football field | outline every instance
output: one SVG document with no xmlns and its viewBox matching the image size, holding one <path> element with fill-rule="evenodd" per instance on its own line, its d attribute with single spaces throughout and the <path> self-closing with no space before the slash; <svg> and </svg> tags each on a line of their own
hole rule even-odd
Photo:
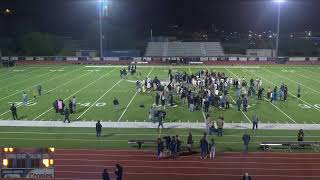
<svg viewBox="0 0 320 180">
<path fill-rule="evenodd" d="M 128 68 L 125 66 L 95 66 L 73 65 L 35 65 L 31 66 L 17 66 L 13 68 L 0 68 L 0 119 L 5 120 L 12 119 L 10 108 L 10 104 L 14 102 L 18 110 L 18 116 L 20 120 L 61 121 L 64 117 L 54 111 L 52 103 L 57 99 L 64 99 L 66 106 L 70 100 L 74 95 L 77 100 L 77 113 L 70 115 L 71 121 L 95 121 L 100 120 L 104 121 L 125 122 L 148 122 L 148 115 L 149 109 L 155 101 L 155 93 L 138 93 L 136 89 L 136 80 L 142 80 L 147 77 L 153 78 L 156 76 L 162 81 L 168 81 L 168 69 L 172 67 L 173 73 L 180 71 L 184 71 L 188 73 L 195 73 L 203 69 L 207 69 L 210 71 L 223 72 L 230 77 L 243 77 L 247 80 L 261 78 L 265 93 L 269 86 L 272 89 L 276 86 L 280 87 L 281 83 L 288 85 L 289 95 L 288 101 L 283 102 L 278 100 L 275 105 L 266 100 L 259 100 L 255 97 L 249 99 L 249 108 L 247 113 L 237 110 L 234 100 L 236 100 L 234 88 L 232 86 L 229 92 L 229 98 L 232 105 L 230 109 L 219 109 L 211 107 L 210 113 L 215 119 L 222 114 L 226 123 L 250 123 L 254 113 L 257 113 L 263 123 L 282 123 L 316 124 L 320 123 L 320 67 L 316 66 L 291 66 L 287 65 L 265 66 L 258 65 L 256 66 L 138 66 L 136 70 L 141 71 L 141 77 L 138 72 L 135 76 L 128 75 L 125 79 L 120 79 L 120 68 Z M 166 122 L 204 122 L 204 114 L 201 110 L 193 112 L 188 111 L 187 105 L 182 104 L 179 96 L 175 96 L 176 106 L 166 108 L 167 115 Z M 33 98 L 33 90 L 36 90 L 39 83 L 42 87 L 43 93 L 42 97 Z M 22 93 L 25 91 L 28 95 L 28 106 L 22 105 Z M 116 96 L 120 103 L 118 111 L 115 112 L 112 101 Z M 296 98 L 298 86 L 301 86 L 302 94 L 301 98 Z"/>
</svg>

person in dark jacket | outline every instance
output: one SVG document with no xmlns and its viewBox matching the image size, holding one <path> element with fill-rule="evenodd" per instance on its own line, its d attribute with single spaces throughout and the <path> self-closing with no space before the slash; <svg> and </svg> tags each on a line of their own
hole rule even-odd
<svg viewBox="0 0 320 180">
<path fill-rule="evenodd" d="M 17 113 L 17 109 L 13 103 L 10 109 L 13 117 L 13 120 L 18 120 Z"/>
<path fill-rule="evenodd" d="M 103 180 L 110 180 L 109 173 L 108 175 L 107 169 L 103 169 L 105 170 L 103 171 L 102 176 Z"/>
<path fill-rule="evenodd" d="M 71 98 L 69 101 L 68 107 L 69 105 L 70 113 L 71 114 L 73 114 L 73 104 Z"/>
<path fill-rule="evenodd" d="M 163 123 L 164 118 L 163 117 L 164 115 L 162 111 L 158 112 L 158 128 L 159 130 L 160 126 L 163 128 L 164 128 Z"/>
<path fill-rule="evenodd" d="M 101 137 L 102 126 L 100 122 L 100 119 L 96 124 L 96 135 L 97 137 Z"/>
<path fill-rule="evenodd" d="M 201 159 L 206 159 L 207 158 L 208 148 L 208 143 L 206 139 L 204 138 L 200 140 L 200 145 L 201 155 Z"/>
<path fill-rule="evenodd" d="M 115 97 L 113 101 L 114 107 L 116 112 L 117 111 L 118 111 L 119 102 L 117 98 Z"/>
<path fill-rule="evenodd" d="M 251 138 L 250 139 L 250 135 L 246 132 L 245 133 L 242 138 L 242 139 L 244 143 L 244 152 L 248 152 L 249 143 Z"/>
<path fill-rule="evenodd" d="M 174 159 L 176 157 L 177 149 L 177 144 L 176 140 L 174 136 L 173 135 L 170 143 L 171 158 Z"/>
<path fill-rule="evenodd" d="M 247 97 L 244 97 L 243 100 L 243 111 L 246 112 L 247 112 L 248 102 L 248 101 Z"/>
<path fill-rule="evenodd" d="M 251 176 L 247 175 L 249 174 L 247 173 L 246 172 L 242 179 L 243 180 L 251 180 Z"/>
<path fill-rule="evenodd" d="M 242 100 L 240 96 L 237 100 L 237 103 L 238 111 L 241 111 Z"/>
<path fill-rule="evenodd" d="M 42 94 L 42 86 L 40 85 L 38 85 L 37 88 L 39 96 L 43 95 Z"/>
<path fill-rule="evenodd" d="M 69 116 L 70 114 L 68 108 L 65 108 L 64 113 L 64 118 L 65 116 L 64 123 L 67 121 L 69 124 L 70 122 Z"/>
<path fill-rule="evenodd" d="M 193 138 L 191 133 L 190 131 L 187 139 L 187 145 L 189 153 L 193 153 L 192 152 Z"/>
<path fill-rule="evenodd" d="M 156 104 L 158 107 L 159 105 L 160 96 L 159 93 L 156 93 L 156 98 L 155 96 Z"/>
<path fill-rule="evenodd" d="M 298 133 L 298 141 L 303 141 L 304 139 L 304 134 L 303 129 L 300 129 Z"/>
<path fill-rule="evenodd" d="M 56 113 L 60 112 L 59 111 L 58 106 L 58 100 L 55 100 L 53 103 L 53 108 L 54 108 Z"/>
<path fill-rule="evenodd" d="M 176 135 L 177 151 L 177 154 L 180 155 L 181 151 L 181 142 L 178 135 Z"/>
<path fill-rule="evenodd" d="M 116 180 L 122 180 L 123 174 L 123 167 L 118 164 L 116 164 L 115 174 L 116 176 Z"/>
<path fill-rule="evenodd" d="M 158 138 L 157 143 L 157 157 L 159 160 L 162 152 L 163 152 L 164 148 L 163 142 L 162 142 L 161 138 Z"/>
</svg>

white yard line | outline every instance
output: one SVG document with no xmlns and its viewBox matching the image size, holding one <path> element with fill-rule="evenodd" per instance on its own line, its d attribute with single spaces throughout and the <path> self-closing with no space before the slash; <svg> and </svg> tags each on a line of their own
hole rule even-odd
<svg viewBox="0 0 320 180">
<path fill-rule="evenodd" d="M 264 99 L 268 102 L 274 107 L 288 118 L 294 123 L 297 123 L 294 119 L 281 110 L 281 109 L 274 105 L 274 104 L 264 97 Z M 255 73 L 254 73 L 250 71 L 247 71 L 255 75 L 260 77 L 262 79 L 260 76 Z M 247 70 L 246 68 L 245 70 Z"/>
<path fill-rule="evenodd" d="M 300 98 L 299 98 L 295 95 L 289 91 L 289 93 L 291 96 L 300 100 L 311 107 L 317 110 L 318 111 L 320 111 L 320 108 L 318 108 Z M 253 72 L 249 71 L 251 73 L 256 76 L 257 76 L 262 79 L 266 80 L 268 83 L 273 85 L 276 86 L 276 84 L 265 78 L 264 78 L 257 74 Z"/>
<path fill-rule="evenodd" d="M 296 123 L 298 123 L 296 121 L 284 112 L 272 103 L 266 98 L 265 97 L 263 98 L 267 101 L 278 110 L 282 113 L 293 122 Z"/>
<path fill-rule="evenodd" d="M 77 121 L 78 120 L 87 112 L 99 101 L 107 94 L 117 85 L 124 79 L 121 79 L 118 81 L 110 88 L 101 96 L 92 104 L 89 106 L 90 107 L 86 109 L 82 114 L 77 117 Z"/>
<path fill-rule="evenodd" d="M 119 123 L 125 113 L 132 102 L 138 93 L 139 92 L 135 92 L 134 96 L 132 97 L 130 101 L 121 115 L 118 120 Z"/>
<path fill-rule="evenodd" d="M 314 78 L 303 75 L 296 72 L 294 74 L 292 71 L 292 74 L 297 75 L 301 77 L 306 78 L 309 80 L 315 81 L 319 83 L 320 83 L 319 79 L 318 81 L 317 78 Z M 319 77 L 318 76 L 318 78 L 319 78 Z"/>
<path fill-rule="evenodd" d="M 67 82 L 55 87 L 56 88 L 54 88 L 50 90 L 46 92 L 48 93 L 54 91 L 54 90 L 59 88 L 71 82 L 84 76 L 90 73 L 91 72 L 84 74 L 74 79 L 67 81 Z M 5 112 L 1 114 L 0 115 L 1 116 L 2 116 L 12 111 L 10 110 Z M 34 99 L 33 98 L 29 100 L 28 99 L 27 103 L 33 102 Z M 16 106 L 17 108 L 23 106 L 22 102 L 20 105 Z"/>
<path fill-rule="evenodd" d="M 22 72 L 20 73 L 25 73 L 24 75 L 26 75 L 35 71 L 30 71 L 26 73 L 24 72 L 26 72 L 26 70 L 33 68 L 35 67 L 28 67 L 30 68 L 20 69 L 14 69 L 10 70 L 11 72 L 0 75 L 3 77 L 3 76 L 7 76 L 12 74 Z M 5 77 L 2 79 L 1 77 L 0 81 L 5 81 L 8 79 L 6 78 L 10 78 L 12 77 Z M 12 71 L 14 70 L 24 70 L 22 71 Z"/>
<path fill-rule="evenodd" d="M 52 73 L 54 72 L 49 71 L 49 72 L 35 76 L 33 76 L 29 78 L 24 78 L 24 80 L 16 82 L 17 83 L 10 84 L 6 86 L 0 88 L 0 90 L 3 89 L 4 89 L 11 86 L 15 85 L 20 84 L 23 82 L 34 79 L 44 76 L 48 74 Z M 34 72 L 35 72 L 43 70 L 44 69 L 39 69 L 41 70 L 33 71 Z"/>
<path fill-rule="evenodd" d="M 139 92 L 135 92 L 134 96 L 132 97 L 130 101 L 121 115 L 118 120 L 119 123 L 125 113 L 132 102 L 138 93 Z M 152 72 L 154 68 L 153 67 L 147 75 L 148 78 Z"/>
<path fill-rule="evenodd" d="M 311 90 L 316 93 L 319 93 L 320 95 L 320 91 L 318 91 L 303 84 L 296 81 L 292 80 L 291 79 L 286 77 L 274 72 L 269 70 L 265 68 L 262 68 L 265 70 L 280 77 L 284 78 L 290 81 L 305 87 Z"/>
<path fill-rule="evenodd" d="M 192 74 L 192 72 L 190 66 L 188 67 L 190 75 Z"/>
<path fill-rule="evenodd" d="M 83 87 L 71 95 L 63 99 L 65 100 L 70 98 L 80 92 L 84 89 L 88 87 L 94 83 L 108 75 L 116 69 L 113 69 L 113 70 L 104 75 L 92 82 Z M 52 107 L 50 108 L 46 111 L 41 114 L 32 120 L 35 120 L 47 113 L 54 108 Z M 88 74 L 93 72 L 87 72 L 89 73 L 85 73 Z M 75 78 L 78 79 L 80 78 Z"/>
<path fill-rule="evenodd" d="M 241 112 L 246 118 L 251 124 L 252 122 L 249 118 L 243 111 L 243 110 L 240 109 Z M 230 70 L 226 68 L 225 69 L 232 74 L 234 75 L 232 76 L 236 76 L 234 77 L 239 78 L 237 75 Z M 229 96 L 234 103 L 236 105 L 237 105 L 236 101 L 233 99 L 231 95 L 229 95 Z"/>
<path fill-rule="evenodd" d="M 62 77 L 63 77 L 74 72 L 82 69 L 83 68 L 79 68 L 77 69 L 76 69 L 65 74 L 60 75 L 56 76 L 55 77 L 41 82 L 28 87 L 22 90 L 16 92 L 10 95 L 0 98 L 0 100 L 2 100 L 12 96 L 21 92 L 25 91 L 30 88 L 34 87 L 40 84 L 42 84 L 49 81 Z"/>
<path fill-rule="evenodd" d="M 310 71 L 305 70 L 304 68 L 298 67 L 293 67 L 296 68 L 308 73 L 314 74 L 315 76 L 312 77 L 315 77 L 316 76 L 316 78 L 319 78 L 320 74 L 320 73 L 317 73 L 310 70 Z"/>
</svg>

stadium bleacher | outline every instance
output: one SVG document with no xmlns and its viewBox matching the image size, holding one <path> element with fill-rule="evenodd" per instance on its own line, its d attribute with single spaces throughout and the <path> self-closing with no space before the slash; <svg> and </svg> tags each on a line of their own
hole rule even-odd
<svg viewBox="0 0 320 180">
<path fill-rule="evenodd" d="M 146 51 L 145 56 L 148 57 L 197 57 L 216 56 L 224 56 L 224 52 L 222 46 L 220 42 L 149 42 Z"/>
</svg>

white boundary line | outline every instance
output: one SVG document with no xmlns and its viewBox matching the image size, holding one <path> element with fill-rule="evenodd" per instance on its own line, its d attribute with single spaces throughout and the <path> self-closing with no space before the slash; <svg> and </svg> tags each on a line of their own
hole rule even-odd
<svg viewBox="0 0 320 180">
<path fill-rule="evenodd" d="M 311 71 L 308 71 L 301 67 L 293 67 L 299 69 L 302 71 L 309 73 L 314 74 L 313 77 L 318 76 L 315 78 L 319 78 L 320 74 L 320 73 L 316 73 L 316 72 L 309 70 Z"/>
<path fill-rule="evenodd" d="M 306 104 L 310 106 L 319 111 L 320 111 L 320 108 L 318 108 L 307 102 L 300 98 L 299 98 L 289 91 L 289 93 L 291 96 L 300 100 Z M 275 86 L 277 85 L 275 84 L 269 80 L 265 78 L 264 78 L 257 74 L 250 71 L 250 73 L 251 73 L 256 76 L 260 77 L 260 78 L 265 80 L 271 84 Z"/>
<path fill-rule="evenodd" d="M 67 75 L 79 70 L 84 69 L 82 68 L 78 68 L 74 70 L 64 74 L 56 76 L 56 77 L 49 79 L 33 85 L 26 88 L 22 90 L 16 92 L 12 94 L 5 97 L 0 98 L 0 100 L 2 100 L 12 96 L 16 94 L 27 90 L 28 89 L 40 84 L 43 84 L 44 83 L 52 80 L 55 79 L 66 76 Z"/>
<path fill-rule="evenodd" d="M 320 83 L 319 79 L 318 81 L 317 78 L 314 78 L 309 76 L 309 77 L 302 74 L 297 73 L 299 72 L 292 73 L 294 72 L 288 72 L 291 73 L 295 75 L 297 75 L 301 77 L 305 78 L 309 80 L 315 81 L 319 83 Z M 318 78 L 319 78 L 319 77 L 318 76 Z"/>
<path fill-rule="evenodd" d="M 100 100 L 107 94 L 117 85 L 124 79 L 121 79 L 117 82 L 110 88 L 101 96 L 93 103 L 91 104 L 89 108 L 88 108 L 80 115 L 76 118 L 78 120 L 88 111 Z"/>
<path fill-rule="evenodd" d="M 242 113 L 251 124 L 252 122 L 248 117 L 243 111 L 241 108 L 240 110 Z M 237 75 L 230 70 L 226 68 L 225 69 L 232 74 L 237 78 L 239 78 Z M 237 105 L 236 101 L 233 99 L 231 95 L 229 95 L 229 96 L 234 103 L 236 105 Z"/>
<path fill-rule="evenodd" d="M 35 76 L 31 76 L 30 78 L 27 78 L 21 81 L 15 82 L 17 83 L 10 84 L 6 86 L 0 88 L 0 90 L 4 89 L 8 87 L 16 85 L 26 81 L 34 79 L 47 75 L 54 72 L 50 71 L 49 72 Z M 36 72 L 44 70 L 42 69 L 38 69 L 40 70 L 33 71 L 33 73 Z"/>
<path fill-rule="evenodd" d="M 80 92 L 84 89 L 88 87 L 99 80 L 108 75 L 115 70 L 115 68 L 109 72 L 108 73 L 104 75 L 92 82 L 88 84 L 71 95 L 63 99 L 65 100 L 70 98 Z M 53 109 L 52 107 L 46 111 L 35 118 L 32 120 L 35 120 L 42 116 L 48 112 Z M 79 79 L 81 77 L 90 73 L 91 73 L 93 72 L 89 72 L 85 74 L 81 76 L 80 76 L 77 78 L 74 79 Z"/>
<path fill-rule="evenodd" d="M 82 75 L 77 77 L 78 78 L 75 78 L 59 86 L 58 86 L 55 88 L 53 89 L 56 89 L 70 83 L 71 82 L 75 80 L 80 79 L 80 78 L 89 74 L 91 73 L 89 72 L 87 73 Z M 41 114 L 32 120 L 34 121 L 38 119 L 40 117 L 45 114 L 50 110 L 53 108 L 50 108 L 50 109 Z"/>
<path fill-rule="evenodd" d="M 68 84 L 73 81 L 82 77 L 90 73 L 85 73 L 87 74 L 84 74 L 74 79 L 72 79 L 68 81 L 67 82 L 55 87 L 56 88 L 54 88 L 50 90 L 46 92 L 48 93 L 54 91 L 54 90 L 64 86 L 64 85 Z M 10 110 L 9 110 L 5 112 L 1 114 L 0 113 L 0 117 L 12 111 Z M 33 99 L 29 99 L 31 100 L 28 100 L 28 103 L 33 102 Z M 22 102 L 21 104 L 17 106 L 17 108 L 23 106 Z"/>
<path fill-rule="evenodd" d="M 264 97 L 264 99 L 268 102 L 279 111 L 282 113 L 294 123 L 298 124 L 297 123 L 293 118 L 292 118 L 280 109 L 272 103 L 267 99 Z M 246 70 L 248 69 L 243 68 Z M 251 73 L 253 74 L 252 71 Z"/>
<path fill-rule="evenodd" d="M 16 69 L 13 69 L 11 70 L 10 68 L 10 70 L 11 72 L 4 74 L 0 75 L 3 76 L 7 76 L 15 73 L 19 73 L 19 72 L 23 73 L 27 70 L 35 67 L 28 67 L 30 68 L 20 69 L 22 70 L 24 71 L 12 71 L 14 70 Z M 2 79 L 0 79 L 0 81 L 6 81 L 7 79 L 6 80 L 7 77 L 5 77 Z M 27 73 L 23 75 L 26 75 L 30 73 L 34 72 L 35 71 L 30 71 Z M 18 69 L 17 69 L 15 70 L 20 70 Z M 10 78 L 12 77 L 8 77 L 9 78 Z"/>
<path fill-rule="evenodd" d="M 89 135 L 96 135 L 96 133 L 82 132 L 41 132 L 20 131 L 2 131 L 0 134 L 22 134 L 41 135 Z M 132 134 L 126 133 L 128 134 L 122 133 L 115 133 L 117 134 L 113 134 L 113 136 L 152 136 L 159 136 L 159 134 L 138 134 L 130 133 Z M 259 138 L 296 138 L 296 136 L 267 136 L 255 135 L 252 137 Z M 239 137 L 240 135 L 240 134 L 238 135 L 223 135 L 226 137 Z M 315 136 L 309 135 L 306 137 L 311 138 L 320 138 L 320 134 L 319 136 Z M 203 137 L 203 134 L 193 134 L 194 137 Z M 178 135 L 182 137 L 186 137 L 189 135 L 183 134 Z"/>
<path fill-rule="evenodd" d="M 137 90 L 134 95 L 131 99 L 130 101 L 121 115 L 118 120 L 119 123 L 121 119 L 125 113 L 132 102 L 138 93 Z M 152 72 L 154 68 L 153 67 L 147 75 L 148 78 Z"/>
<path fill-rule="evenodd" d="M 261 67 L 259 66 L 239 66 L 241 65 L 233 66 L 214 65 L 210 66 L 197 66 L 188 65 L 184 66 L 175 66 L 174 69 L 182 69 L 191 68 L 193 69 L 204 68 L 208 67 L 217 69 L 224 68 L 229 68 L 240 69 L 244 67 L 248 68 L 249 69 L 258 69 Z M 116 67 L 121 68 L 125 68 L 128 66 L 116 65 L 99 65 L 101 66 L 95 65 L 97 66 L 84 66 L 87 68 L 112 68 Z M 141 68 L 149 68 L 164 69 L 168 69 L 171 67 L 169 66 L 164 66 L 160 65 L 158 66 L 146 65 L 142 65 L 138 67 Z"/>
<path fill-rule="evenodd" d="M 262 68 L 262 69 L 267 71 L 278 76 L 286 79 L 290 81 L 305 87 L 311 90 L 316 93 L 320 94 L 320 91 L 318 91 L 303 84 L 296 81 L 292 80 L 291 79 L 281 75 L 282 74 L 279 74 L 275 72 L 269 70 L 263 67 Z"/>
</svg>

